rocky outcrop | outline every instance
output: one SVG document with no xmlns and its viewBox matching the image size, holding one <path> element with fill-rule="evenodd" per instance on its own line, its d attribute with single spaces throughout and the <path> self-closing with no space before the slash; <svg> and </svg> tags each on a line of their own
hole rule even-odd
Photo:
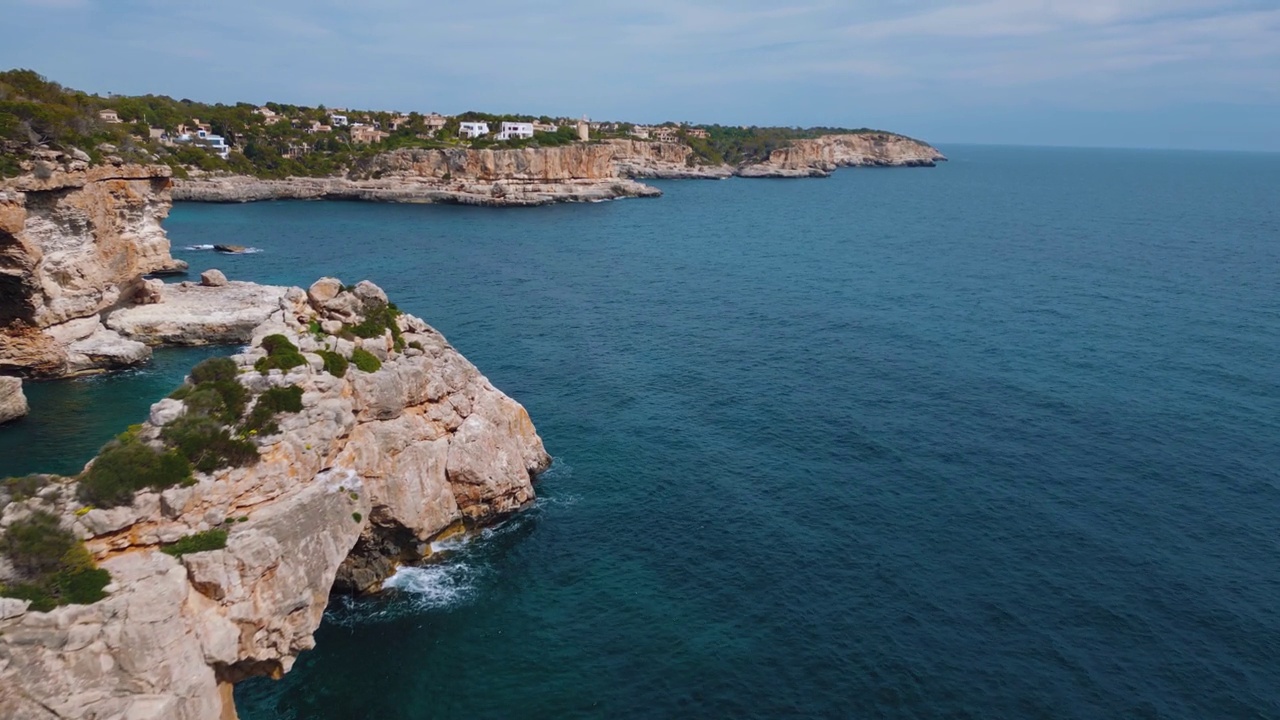
<svg viewBox="0 0 1280 720">
<path fill-rule="evenodd" d="M 765 162 L 738 167 L 737 174 L 742 177 L 759 178 L 827 177 L 838 167 L 876 166 L 881 167 L 929 167 L 947 159 L 934 148 L 922 142 L 890 133 L 875 132 L 824 136 L 819 138 L 795 140 L 789 145 L 772 152 Z"/>
<path fill-rule="evenodd" d="M 261 179 L 245 176 L 207 176 L 175 181 L 173 196 L 176 201 L 245 202 L 269 199 L 344 199 L 412 203 L 444 203 L 495 206 L 529 206 L 563 202 L 597 201 L 630 197 L 649 197 L 661 195 L 659 190 L 620 176 L 613 165 L 613 148 L 603 144 L 579 144 L 552 148 L 400 150 L 377 155 L 344 177 Z"/>
<path fill-rule="evenodd" d="M 344 317 L 380 306 L 381 291 L 366 282 L 349 292 L 333 280 L 308 293 L 296 288 L 287 291 L 255 334 L 284 333 L 304 352 L 305 365 L 261 373 L 251 367 L 266 352 L 256 344 L 236 359 L 240 383 L 253 393 L 291 385 L 302 389 L 302 412 L 279 415 L 278 432 L 255 439 L 260 457 L 252 465 L 197 474 L 194 485 L 138 494 L 132 505 L 110 509 L 83 509 L 69 485 L 50 484 L 30 500 L 11 503 L 0 517 L 1 527 L 39 508 L 55 514 L 79 535 L 112 579 L 107 598 L 93 604 L 64 606 L 47 613 L 30 611 L 25 601 L 0 599 L 0 717 L 28 720 L 59 718 L 153 718 L 203 720 L 233 717 L 231 685 L 249 676 L 287 673 L 299 652 L 310 648 L 335 580 L 350 588 L 374 587 L 396 562 L 425 555 L 433 538 L 457 526 L 486 523 L 527 505 L 533 498 L 532 477 L 550 462 L 525 409 L 498 390 L 434 330 L 410 315 L 396 318 L 399 341 L 390 330 L 371 338 L 344 339 L 314 329 L 341 327 Z M 162 544 L 215 528 L 227 530 L 226 547 L 174 558 L 157 551 Z M 381 368 L 369 373 L 351 367 L 342 378 L 326 371 L 320 349 L 350 355 L 358 347 L 381 359 Z M 151 439 L 184 412 L 182 401 L 167 399 L 156 404 L 138 437 Z"/>
<path fill-rule="evenodd" d="M 108 314 L 105 320 L 107 328 L 128 340 L 151 346 L 196 346 L 200 345 L 246 343 L 252 339 L 256 329 L 279 309 L 279 303 L 288 288 L 237 281 L 227 281 L 213 286 L 188 282 L 161 285 L 157 302 L 123 307 Z"/>
<path fill-rule="evenodd" d="M 0 376 L 0 424 L 5 423 L 24 416 L 28 413 L 29 407 L 22 389 L 22 383 L 19 378 Z"/>
<path fill-rule="evenodd" d="M 126 344 L 100 325 L 91 328 L 83 322 L 108 309 L 131 302 L 143 288 L 145 274 L 177 270 L 184 265 L 170 256 L 168 240 L 160 224 L 171 207 L 167 166 L 113 165 L 89 167 L 81 159 L 40 160 L 32 172 L 0 183 L 0 370 L 42 376 L 62 376 L 130 364 L 148 358 L 149 351 Z"/>
</svg>

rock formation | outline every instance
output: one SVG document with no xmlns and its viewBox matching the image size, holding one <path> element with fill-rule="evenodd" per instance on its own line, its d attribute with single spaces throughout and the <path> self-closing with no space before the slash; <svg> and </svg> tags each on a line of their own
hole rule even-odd
<svg viewBox="0 0 1280 720">
<path fill-rule="evenodd" d="M 659 190 L 620 176 L 613 165 L 613 147 L 603 144 L 578 144 L 551 148 L 398 150 L 375 156 L 346 176 L 338 177 L 267 180 L 244 176 L 207 176 L 175 181 L 173 198 L 180 201 L 245 202 L 267 199 L 348 199 L 413 203 L 446 203 L 497 206 L 525 206 L 661 195 Z"/>
<path fill-rule="evenodd" d="M 0 183 L 0 370 L 42 376 L 61 376 L 132 364 L 146 359 L 151 353 L 146 347 L 120 338 L 96 321 L 100 312 L 129 302 L 144 289 L 143 275 L 186 267 L 169 255 L 169 242 L 160 224 L 170 207 L 168 167 L 160 166 L 114 165 L 88 167 L 84 161 L 66 158 L 59 164 L 52 158 L 39 161 L 30 173 Z"/>
<path fill-rule="evenodd" d="M 0 528 L 43 508 L 76 532 L 112 579 L 106 598 L 90 605 L 67 605 L 48 612 L 33 612 L 24 600 L 0 599 L 0 717 L 24 720 L 63 718 L 162 718 L 166 720 L 213 720 L 235 716 L 230 687 L 246 677 L 287 673 L 299 652 L 309 649 L 336 579 L 346 588 L 374 587 L 399 561 L 428 553 L 430 540 L 453 526 L 486 523 L 527 505 L 533 498 L 532 477 L 550 462 L 525 409 L 498 390 L 434 330 L 412 315 L 391 316 L 396 328 L 362 339 L 342 329 L 385 306 L 385 294 L 368 282 L 348 291 L 332 279 L 319 282 L 309 292 L 282 288 L 271 316 L 253 331 L 258 341 L 235 358 L 239 383 L 253 394 L 290 386 L 301 388 L 301 412 L 279 415 L 278 429 L 255 439 L 259 455 L 250 465 L 195 474 L 195 484 L 139 493 L 130 506 L 86 510 L 68 484 L 52 483 L 30 499 L 9 503 L 0 516 Z M 283 333 L 302 351 L 305 362 L 286 371 L 252 369 L 264 355 L 263 336 Z M 157 551 L 160 546 L 211 528 L 227 531 L 226 547 L 174 557 Z M 181 400 L 159 401 L 136 436 L 150 442 L 187 411 Z M 341 377 L 326 369 L 328 351 L 354 358 L 358 349 L 380 359 L 381 366 L 368 373 L 350 366 Z M 227 292 L 230 286 L 190 290 Z"/>
<path fill-rule="evenodd" d="M 0 424 L 25 416 L 29 410 L 28 404 L 22 389 L 22 381 L 18 378 L 0 376 Z"/>
<path fill-rule="evenodd" d="M 824 136 L 819 138 L 796 140 L 786 147 L 773 151 L 765 162 L 739 167 L 737 173 L 740 177 L 761 178 L 827 177 L 838 167 L 874 166 L 887 167 L 930 167 L 946 158 L 934 148 L 921 142 L 898 135 L 878 132 Z"/>
</svg>

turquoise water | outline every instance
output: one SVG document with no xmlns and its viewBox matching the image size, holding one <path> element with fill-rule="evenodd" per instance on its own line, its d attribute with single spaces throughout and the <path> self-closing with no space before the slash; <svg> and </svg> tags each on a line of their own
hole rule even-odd
<svg viewBox="0 0 1280 720">
<path fill-rule="evenodd" d="M 829 180 L 668 182 L 662 199 L 514 210 L 332 203 L 178 206 L 166 224 L 176 245 L 230 242 L 262 248 L 261 254 L 234 257 L 178 251 L 197 271 L 214 265 L 235 278 L 304 284 L 323 274 L 378 281 L 404 308 L 432 322 L 498 386 L 526 405 L 555 460 L 532 512 L 456 548 L 446 564 L 400 575 L 387 598 L 334 603 L 311 651 L 283 681 L 246 682 L 236 690 L 242 718 L 623 717 L 1280 717 L 1280 219 L 1280 156 L 955 147 L 939 169 L 842 171 Z M 177 380 L 158 370 L 119 383 L 131 403 Z M 103 396 L 87 412 L 106 417 L 133 413 Z M 62 463 L 56 444 L 33 442 L 43 459 Z"/>
</svg>

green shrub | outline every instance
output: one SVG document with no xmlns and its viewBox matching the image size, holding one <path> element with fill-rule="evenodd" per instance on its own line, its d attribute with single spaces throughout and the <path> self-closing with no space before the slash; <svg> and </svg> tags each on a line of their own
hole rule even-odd
<svg viewBox="0 0 1280 720">
<path fill-rule="evenodd" d="M 203 360 L 193 368 L 190 374 L 193 383 L 197 385 L 208 382 L 228 381 L 235 380 L 238 375 L 238 367 L 234 361 L 227 357 L 216 357 Z"/>
<path fill-rule="evenodd" d="M 61 566 L 62 560 L 77 543 L 75 536 L 69 531 L 62 529 L 57 518 L 46 511 L 36 511 L 27 518 L 13 522 L 7 529 L 4 539 L 4 550 L 15 569 L 25 577 L 34 578 L 51 574 Z"/>
<path fill-rule="evenodd" d="M 323 330 L 319 321 L 314 319 L 308 322 L 308 331 L 318 340 L 325 338 L 327 334 Z"/>
<path fill-rule="evenodd" d="M 212 529 L 207 531 L 195 533 L 184 537 L 173 543 L 162 548 L 161 551 L 176 557 L 180 557 L 186 554 L 222 549 L 226 547 L 228 532 L 224 529 Z"/>
<path fill-rule="evenodd" d="M 2 483 L 12 501 L 21 501 L 33 497 L 44 487 L 48 484 L 48 475 L 29 474 L 25 476 L 5 478 Z"/>
<path fill-rule="evenodd" d="M 83 502 L 99 507 L 113 507 L 130 503 L 137 492 L 145 488 L 162 489 L 191 482 L 191 464 L 183 454 L 175 450 L 158 451 L 149 445 L 138 440 L 135 432 L 126 432 L 104 446 L 98 457 L 80 479 L 78 495 Z"/>
<path fill-rule="evenodd" d="M 170 398 L 185 401 L 189 414 L 197 414 L 218 418 L 227 423 L 233 423 L 243 414 L 249 393 L 238 381 L 239 367 L 229 357 L 207 358 L 193 368 L 190 375 L 192 382 L 182 386 L 170 394 Z"/>
<path fill-rule="evenodd" d="M 38 585 L 31 583 L 18 583 L 0 587 L 0 597 L 16 598 L 30 601 L 29 611 L 47 612 L 55 608 L 58 603 L 48 590 Z"/>
<path fill-rule="evenodd" d="M 317 352 L 324 359 L 324 370 L 330 374 L 340 378 L 345 376 L 349 364 L 347 359 L 339 353 L 327 350 L 321 350 Z"/>
<path fill-rule="evenodd" d="M 402 348 L 403 344 L 400 329 L 396 320 L 402 313 L 395 304 L 389 303 L 368 309 L 363 320 L 358 324 L 344 327 L 351 335 L 367 339 L 381 337 L 385 331 L 390 330 L 394 341 Z"/>
<path fill-rule="evenodd" d="M 424 348 L 421 342 L 414 340 L 408 344 L 408 347 L 419 350 L 420 351 L 424 351 Z"/>
<path fill-rule="evenodd" d="M 27 518 L 13 522 L 5 532 L 4 551 L 21 580 L 0 589 L 0 596 L 31 600 L 30 610 L 47 611 L 60 604 L 90 604 L 105 597 L 104 587 L 110 582 L 110 574 L 104 569 L 97 568 L 91 555 L 82 543 L 69 531 L 61 528 L 56 517 L 39 510 Z"/>
<path fill-rule="evenodd" d="M 351 358 L 351 363 L 355 365 L 357 369 L 367 373 L 377 372 L 381 367 L 381 361 L 371 353 L 361 348 L 355 348 L 352 353 Z"/>
<path fill-rule="evenodd" d="M 302 411 L 302 388 L 294 385 L 283 387 L 273 387 L 260 395 L 250 415 L 240 427 L 242 434 L 273 434 L 278 431 L 278 426 L 273 419 L 276 414 L 284 412 L 294 413 Z"/>
<path fill-rule="evenodd" d="M 91 604 L 106 597 L 104 589 L 110 582 L 110 576 L 107 570 L 100 568 L 92 568 L 60 573 L 55 577 L 55 582 L 62 604 Z"/>
<path fill-rule="evenodd" d="M 354 521 L 358 523 L 362 521 L 362 514 L 358 512 L 353 512 L 352 515 Z"/>
<path fill-rule="evenodd" d="M 284 371 L 306 364 L 306 360 L 295 345 L 285 336 L 281 334 L 272 334 L 263 339 L 261 345 L 269 354 L 255 362 L 254 368 L 265 375 L 272 368 Z"/>
<path fill-rule="evenodd" d="M 162 429 L 162 439 L 168 444 L 175 448 L 174 452 L 192 467 L 201 472 L 211 472 L 223 467 L 240 467 L 249 464 L 258 458 L 258 449 L 252 442 L 232 436 L 231 431 L 214 419 L 197 415 L 184 415 Z"/>
</svg>

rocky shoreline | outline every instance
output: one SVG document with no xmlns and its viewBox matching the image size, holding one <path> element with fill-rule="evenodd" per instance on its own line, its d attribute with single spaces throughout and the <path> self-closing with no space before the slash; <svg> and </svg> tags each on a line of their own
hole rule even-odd
<svg viewBox="0 0 1280 720">
<path fill-rule="evenodd" d="M 838 167 L 931 167 L 947 159 L 932 146 L 885 132 L 795 140 L 790 146 L 774 151 L 766 161 L 742 166 L 697 164 L 691 147 L 682 143 L 612 140 L 566 147 L 506 150 L 403 150 L 382 154 L 350 177 L 264 179 L 241 175 L 206 175 L 174 180 L 172 193 L 174 201 L 228 203 L 288 199 L 332 199 L 411 203 L 441 203 L 492 206 L 532 206 L 566 202 L 587 202 L 661 195 L 661 191 L 637 181 L 647 179 L 692 179 L 828 177 Z"/>
<path fill-rule="evenodd" d="M 248 677 L 286 673 L 300 652 L 311 648 L 331 591 L 375 589 L 401 562 L 423 559 L 439 534 L 495 521 L 533 501 L 532 479 L 551 462 L 524 408 L 498 390 L 436 331 L 411 315 L 387 314 L 387 296 L 369 282 L 349 288 L 328 277 L 308 290 L 277 288 L 257 296 L 270 314 L 252 330 L 254 341 L 231 360 L 235 382 L 252 398 L 292 389 L 300 403 L 260 435 L 249 434 L 256 457 L 251 463 L 196 472 L 191 483 L 141 492 L 118 507 L 95 508 L 82 501 L 75 479 L 46 477 L 30 498 L 3 496 L 0 529 L 45 513 L 78 538 L 111 581 L 102 600 L 36 612 L 28 599 L 0 598 L 0 716 L 17 720 L 96 717 L 159 718 L 206 720 L 235 717 L 231 686 Z M 195 411 L 194 398 L 159 400 L 129 442 L 164 443 L 167 428 Z M 222 546 L 175 557 L 160 549 L 213 532 L 222 533 Z M 248 288 L 229 284 L 200 293 L 206 309 Z M 295 347 L 299 365 L 268 369 L 282 343 Z M 379 332 L 352 334 L 376 317 L 389 324 Z M 0 582 L 12 581 L 14 567 L 0 562 Z"/>
</svg>

